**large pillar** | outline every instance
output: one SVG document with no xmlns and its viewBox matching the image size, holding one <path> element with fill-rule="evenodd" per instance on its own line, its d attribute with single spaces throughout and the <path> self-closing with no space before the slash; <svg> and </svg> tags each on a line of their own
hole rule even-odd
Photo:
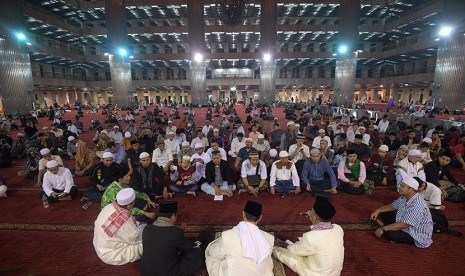
<svg viewBox="0 0 465 276">
<path fill-rule="evenodd" d="M 275 47 L 277 40 L 277 4 L 276 0 L 261 0 L 260 35 L 261 60 L 260 65 L 260 85 L 258 102 L 261 104 L 270 104 L 275 101 L 276 85 L 276 64 L 275 53 L 276 55 Z M 266 60 L 262 57 L 266 56 L 270 58 Z"/>
<path fill-rule="evenodd" d="M 191 87 L 190 91 L 191 95 L 191 103 L 195 105 L 205 105 L 208 101 L 208 96 L 206 90 L 206 67 L 204 53 L 205 55 L 205 29 L 204 6 L 204 0 L 188 0 L 187 7 L 188 15 L 187 13 L 188 21 L 189 43 L 189 50 L 191 59 L 190 64 L 190 71 Z"/>
<path fill-rule="evenodd" d="M 340 19 L 338 27 L 339 29 L 339 38 L 338 43 L 339 47 L 336 62 L 335 80 L 334 89 L 334 102 L 339 105 L 342 104 L 352 104 L 354 97 L 354 89 L 357 61 L 357 43 L 359 34 L 360 14 L 361 5 L 359 0 L 340 0 Z M 345 47 L 345 51 L 341 51 L 343 46 Z"/>
<path fill-rule="evenodd" d="M 126 107 L 135 105 L 132 89 L 131 66 L 129 59 L 129 55 L 132 53 L 127 52 L 128 47 L 126 15 L 126 9 L 125 0 L 105 0 L 105 14 L 107 33 L 108 49 L 110 50 L 109 61 L 114 103 L 119 107 L 126 106 Z"/>
<path fill-rule="evenodd" d="M 445 0 L 442 15 L 442 22 L 438 26 L 451 26 L 453 30 L 450 36 L 441 37 L 439 42 L 437 56 L 434 82 L 432 86 L 432 99 L 435 105 L 441 107 L 449 106 L 451 110 L 461 110 L 465 100 L 465 81 L 462 79 L 465 74 L 465 37 L 463 34 L 465 27 L 465 18 L 462 11 L 465 10 L 465 2 L 462 0 Z"/>
<path fill-rule="evenodd" d="M 27 39 L 24 26 L 24 18 L 22 8 L 22 1 L 14 0 L 3 0 L 0 12 L 0 95 L 4 112 L 8 114 L 16 113 L 23 114 L 29 113 L 33 108 L 34 97 L 32 73 L 29 54 L 29 50 L 26 43 Z M 25 37 L 17 36 L 21 33 Z"/>
</svg>

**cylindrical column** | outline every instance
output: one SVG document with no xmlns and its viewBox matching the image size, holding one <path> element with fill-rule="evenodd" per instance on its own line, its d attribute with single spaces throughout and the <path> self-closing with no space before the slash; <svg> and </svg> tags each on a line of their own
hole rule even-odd
<svg viewBox="0 0 465 276">
<path fill-rule="evenodd" d="M 275 101 L 276 83 L 275 45 L 277 41 L 277 0 L 260 0 L 261 7 L 260 28 L 260 47 L 262 50 L 261 54 L 260 74 L 259 103 L 264 104 L 270 104 Z"/>
<path fill-rule="evenodd" d="M 134 100 L 133 93 L 131 73 L 131 65 L 129 59 L 128 44 L 126 18 L 126 9 L 125 0 L 105 0 L 105 14 L 108 42 L 108 49 L 110 49 L 109 61 L 114 103 L 119 107 L 131 107 L 136 104 Z"/>
<path fill-rule="evenodd" d="M 335 104 L 352 104 L 354 97 L 354 89 L 357 61 L 357 46 L 360 18 L 360 11 L 361 7 L 360 0 L 340 0 L 340 22 L 338 26 L 339 30 L 338 50 L 338 54 L 336 62 L 336 66 L 334 91 Z"/>
<path fill-rule="evenodd" d="M 465 84 L 463 77 L 465 74 L 465 37 L 463 34 L 465 27 L 465 18 L 462 11 L 465 10 L 465 2 L 462 0 L 445 0 L 444 5 L 442 23 L 440 26 L 449 26 L 454 29 L 449 36 L 441 37 L 439 42 L 437 56 L 434 82 L 432 86 L 432 99 L 435 106 L 443 107 L 448 106 L 452 110 L 461 109 L 465 101 Z"/>
<path fill-rule="evenodd" d="M 15 0 L 3 0 L 0 12 L 0 94 L 3 107 L 5 114 L 11 114 L 13 113 L 24 114 L 28 113 L 33 107 L 34 98 L 32 73 L 29 54 L 29 50 L 27 47 L 27 35 L 24 31 L 24 18 L 22 8 L 22 2 Z"/>
<path fill-rule="evenodd" d="M 208 96 L 206 92 L 206 67 L 204 53 L 205 55 L 205 30 L 204 7 L 204 0 L 188 0 L 187 7 L 188 27 L 190 48 L 189 48 L 191 60 L 190 64 L 191 94 L 191 103 L 195 105 L 205 105 L 208 101 Z"/>
</svg>

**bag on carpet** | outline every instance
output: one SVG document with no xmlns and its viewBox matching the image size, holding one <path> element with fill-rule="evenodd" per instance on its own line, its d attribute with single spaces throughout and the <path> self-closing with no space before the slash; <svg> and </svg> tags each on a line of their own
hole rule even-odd
<svg viewBox="0 0 465 276">
<path fill-rule="evenodd" d="M 433 223 L 433 232 L 438 234 L 442 233 L 446 233 L 457 237 L 461 237 L 463 233 L 453 230 L 449 229 L 449 224 L 444 212 L 442 210 L 436 209 L 430 209 L 432 219 Z"/>
<path fill-rule="evenodd" d="M 455 202 L 464 202 L 465 200 L 465 190 L 464 190 L 459 186 L 453 186 L 453 187 L 446 189 L 447 196 L 446 199 L 447 200 Z"/>
<path fill-rule="evenodd" d="M 377 186 L 382 186 L 382 182 L 385 175 L 385 174 L 382 167 L 375 165 L 370 167 L 366 169 L 367 174 L 366 178 L 372 181 L 373 181 L 374 185 Z"/>
</svg>

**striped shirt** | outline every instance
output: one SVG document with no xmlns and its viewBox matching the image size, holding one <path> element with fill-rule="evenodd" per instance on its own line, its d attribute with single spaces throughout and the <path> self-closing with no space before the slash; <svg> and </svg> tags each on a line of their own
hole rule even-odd
<svg viewBox="0 0 465 276">
<path fill-rule="evenodd" d="M 425 204 L 423 199 L 417 192 L 409 201 L 403 196 L 400 197 L 391 204 L 397 211 L 396 218 L 396 222 L 401 222 L 405 223 L 409 225 L 408 227 L 402 230 L 409 234 L 414 240 L 417 247 L 422 248 L 426 248 L 430 246 L 432 242 L 433 223 L 432 221 L 431 214 L 428 208 Z"/>
</svg>

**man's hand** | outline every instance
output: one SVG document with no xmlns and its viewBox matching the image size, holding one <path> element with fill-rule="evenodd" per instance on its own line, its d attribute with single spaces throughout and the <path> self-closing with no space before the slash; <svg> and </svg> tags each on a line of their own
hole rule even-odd
<svg viewBox="0 0 465 276">
<path fill-rule="evenodd" d="M 182 185 L 182 181 L 178 181 L 177 180 L 176 185 L 181 186 Z"/>
<path fill-rule="evenodd" d="M 462 188 L 464 191 L 465 189 L 465 185 L 463 184 L 458 184 L 458 186 Z"/>
<path fill-rule="evenodd" d="M 382 181 L 382 185 L 387 185 L 388 184 L 387 179 L 387 177 L 384 177 Z"/>
<path fill-rule="evenodd" d="M 382 237 L 382 236 L 384 233 L 384 231 L 380 228 L 378 228 L 375 232 L 376 236 L 378 237 Z"/>
<path fill-rule="evenodd" d="M 50 196 L 52 196 L 54 198 L 58 198 L 58 193 L 54 192 L 52 192 Z"/>
<path fill-rule="evenodd" d="M 163 197 L 166 201 L 169 197 L 168 188 L 167 190 L 166 186 L 163 190 Z"/>
<path fill-rule="evenodd" d="M 41 181 L 39 180 L 38 180 L 35 186 L 36 187 L 41 187 L 42 185 Z"/>
<path fill-rule="evenodd" d="M 151 212 L 144 212 L 144 216 L 148 217 L 146 218 L 154 219 L 155 217 L 155 213 Z"/>
<path fill-rule="evenodd" d="M 377 220 L 379 215 L 379 211 L 378 209 L 376 210 L 370 215 L 370 219 L 373 220 Z"/>
<path fill-rule="evenodd" d="M 445 200 L 447 196 L 447 193 L 444 188 L 440 188 L 441 192 L 442 201 L 443 200 Z"/>
<path fill-rule="evenodd" d="M 301 193 L 301 188 L 300 187 L 296 187 L 295 192 L 296 196 L 297 195 Z"/>
<path fill-rule="evenodd" d="M 97 184 L 96 186 L 99 191 L 103 191 L 104 187 L 100 184 Z"/>
<path fill-rule="evenodd" d="M 216 195 L 221 195 L 221 191 L 217 185 L 213 185 L 214 190 Z"/>
<path fill-rule="evenodd" d="M 158 205 L 152 201 L 150 201 L 152 200 L 148 197 L 146 201 L 147 201 L 148 208 L 149 207 L 156 208 Z"/>
<path fill-rule="evenodd" d="M 288 246 L 288 244 L 281 240 L 277 238 L 275 238 L 274 246 L 280 247 L 283 248 L 287 248 Z"/>
<path fill-rule="evenodd" d="M 275 195 L 275 191 L 274 187 L 271 187 L 270 190 L 270 194 Z"/>
</svg>

